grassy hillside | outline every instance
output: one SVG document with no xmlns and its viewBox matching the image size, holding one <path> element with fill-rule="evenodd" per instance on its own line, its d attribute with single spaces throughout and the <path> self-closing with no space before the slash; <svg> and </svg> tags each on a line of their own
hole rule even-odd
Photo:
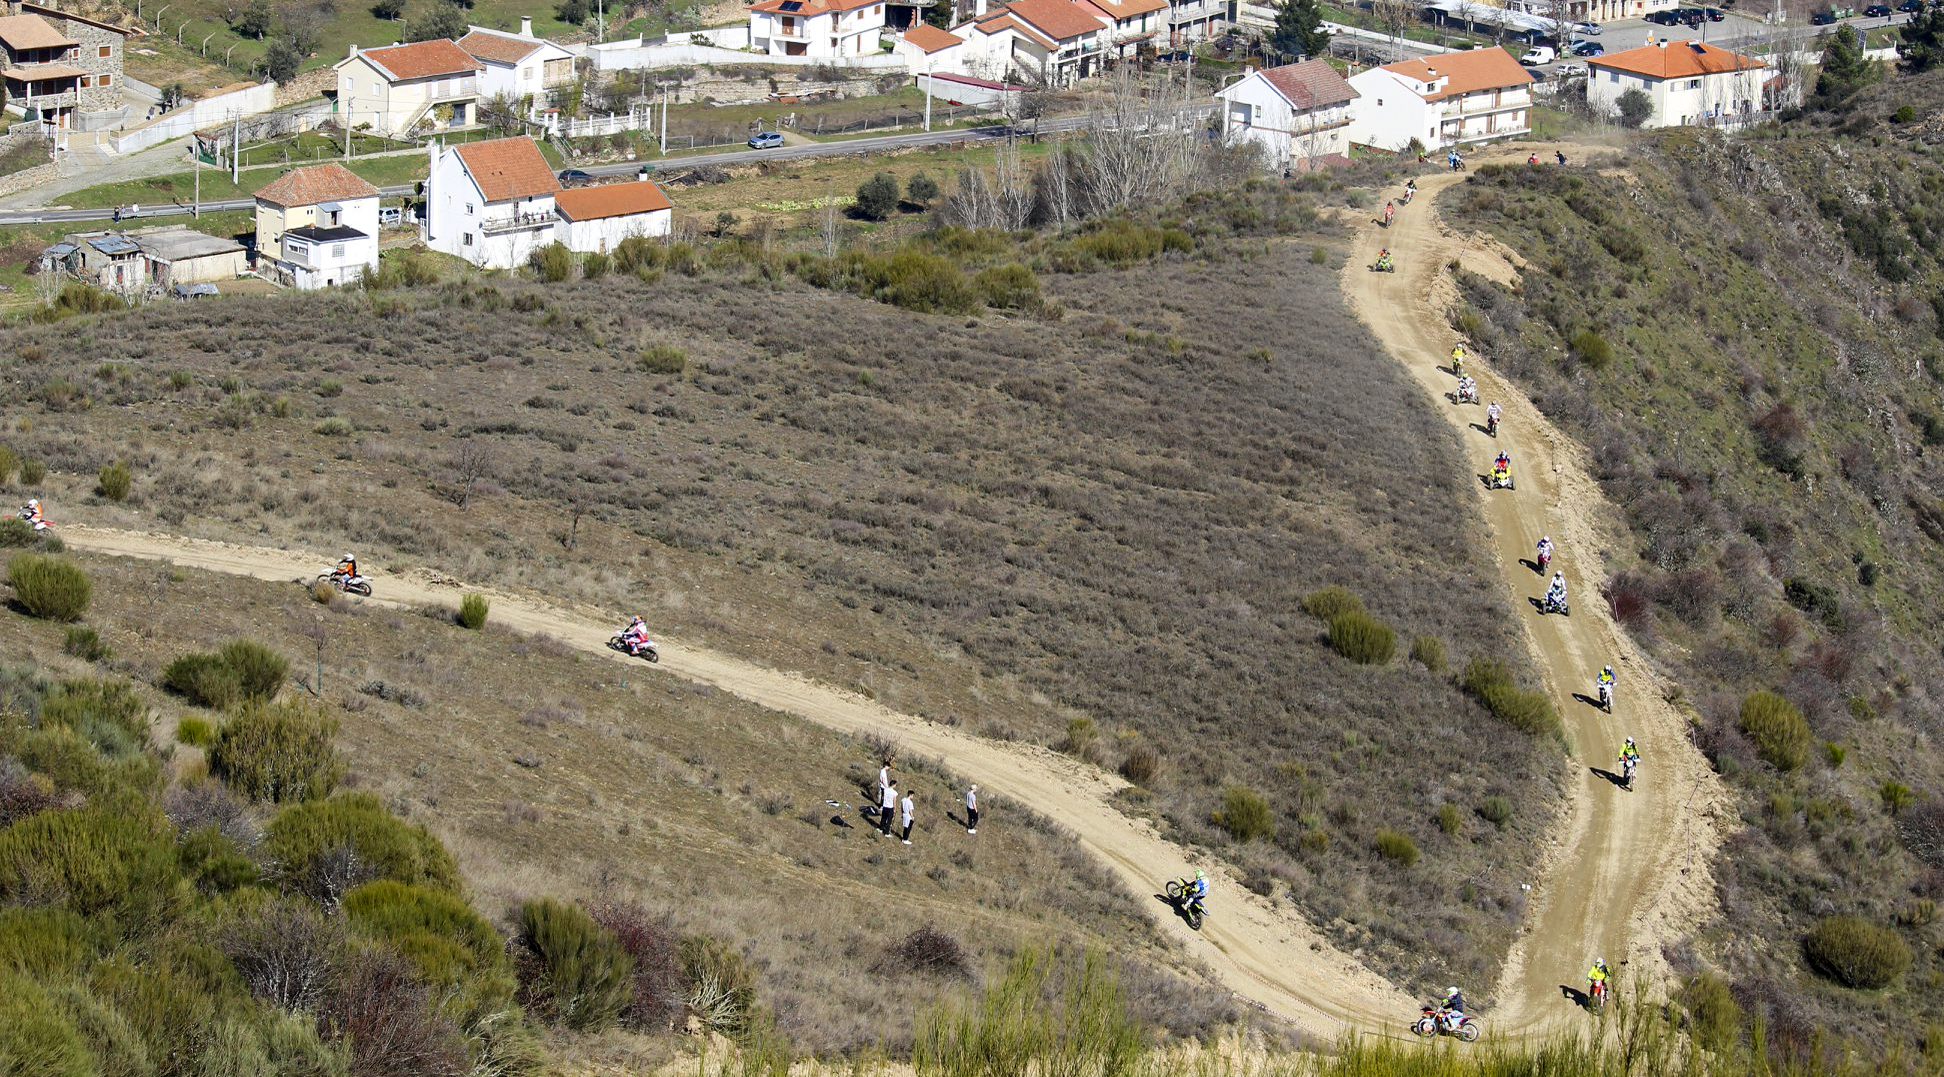
<svg viewBox="0 0 1944 1077">
<path fill-rule="evenodd" d="M 1944 755 L 1937 750 L 1944 585 L 1943 322 L 1944 163 L 1936 155 L 1936 122 L 1897 122 L 1897 109 L 1934 118 L 1944 85 L 1928 76 L 1883 86 L 1840 115 L 1818 114 L 1732 142 L 1691 131 L 1664 132 L 1591 170 L 1485 169 L 1450 200 L 1459 222 L 1493 230 L 1531 262 L 1514 291 L 1468 277 L 1459 324 L 1557 420 L 1585 441 L 1630 530 L 1610 552 L 1607 600 L 1688 686 L 1698 742 L 1743 794 L 1743 824 L 1718 864 L 1724 915 L 1700 937 L 1667 949 L 1680 967 L 1717 969 L 1734 981 L 1739 1003 L 1766 1020 L 1772 1042 L 1807 1052 L 1817 1027 L 1861 1027 L 1895 1042 L 1918 1033 L 1931 1043 L 1944 1016 L 1944 975 L 1935 910 L 1944 885 L 1938 838 L 1944 818 Z"/>
<path fill-rule="evenodd" d="M 925 315 L 796 282 L 832 269 L 743 242 L 670 250 L 671 270 L 552 286 L 516 280 L 225 303 L 220 326 L 180 306 L 11 334 L 8 348 L 26 359 L 5 398 L 34 427 L 9 441 L 57 470 L 49 490 L 70 500 L 109 456 L 129 455 L 139 475 L 129 504 L 89 507 L 88 518 L 330 549 L 351 544 L 381 569 L 402 561 L 645 613 L 658 629 L 767 659 L 988 735 L 1034 739 L 1130 775 L 1144 788 L 1127 806 L 1243 862 L 1257 891 L 1281 896 L 1409 983 L 1488 983 L 1518 920 L 1524 878 L 1555 805 L 1556 744 L 1504 732 L 1436 670 L 1405 658 L 1418 636 L 1438 640 L 1443 664 L 1513 648 L 1470 517 L 1450 508 L 1465 491 L 1450 432 L 1342 309 L 1332 268 L 1303 245 L 1231 234 L 1308 225 L 1308 197 L 1270 186 L 1241 199 L 1192 203 L 1175 216 L 1190 250 L 1050 278 L 1039 317 Z M 1362 666 L 1332 651 L 1303 597 L 1325 585 L 1347 586 L 1399 635 L 1394 658 Z M 1110 230 L 1018 250 L 1045 270 L 1122 259 L 1122 231 Z M 1475 746 L 1418 766 L 1427 722 Z M 950 240 L 970 250 L 1012 250 L 1010 239 L 972 234 Z"/>
</svg>

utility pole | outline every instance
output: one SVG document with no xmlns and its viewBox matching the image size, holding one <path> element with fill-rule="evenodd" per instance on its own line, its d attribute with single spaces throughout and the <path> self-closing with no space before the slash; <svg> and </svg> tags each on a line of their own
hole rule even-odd
<svg viewBox="0 0 1944 1077">
<path fill-rule="evenodd" d="M 928 57 L 927 62 L 925 96 L 925 111 L 924 130 L 930 132 L 932 128 L 932 107 L 933 93 L 935 89 L 934 76 L 934 60 Z"/>
<path fill-rule="evenodd" d="M 347 100 L 344 104 L 344 111 L 342 117 L 341 126 L 344 132 L 344 159 L 348 162 L 351 158 L 351 139 L 350 135 L 351 115 L 351 101 Z"/>
<path fill-rule="evenodd" d="M 237 185 L 239 181 L 239 164 L 241 147 L 240 138 L 240 110 L 233 112 L 233 128 L 231 154 L 232 170 L 232 184 Z"/>
<path fill-rule="evenodd" d="M 668 90 L 665 86 L 658 86 L 662 94 L 662 112 L 660 129 L 659 150 L 661 156 L 665 157 L 667 148 L 667 131 L 668 121 L 667 117 L 668 95 Z"/>
<path fill-rule="evenodd" d="M 203 163 L 201 147 L 199 141 L 192 154 L 194 164 L 195 182 L 195 191 L 192 204 L 192 217 L 199 219 L 200 213 L 200 175 Z"/>
</svg>

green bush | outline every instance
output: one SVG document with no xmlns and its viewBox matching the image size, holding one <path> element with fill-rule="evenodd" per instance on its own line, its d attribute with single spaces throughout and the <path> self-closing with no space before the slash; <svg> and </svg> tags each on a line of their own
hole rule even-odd
<svg viewBox="0 0 1944 1077">
<path fill-rule="evenodd" d="M 940 190 L 937 181 L 925 173 L 921 172 L 914 175 L 907 181 L 906 194 L 911 201 L 920 205 L 927 205 L 939 195 Z"/>
<path fill-rule="evenodd" d="M 63 650 L 70 655 L 91 662 L 101 662 L 112 656 L 112 651 L 102 640 L 97 630 L 91 626 L 75 625 L 67 629 L 64 637 Z"/>
<path fill-rule="evenodd" d="M 1915 794 L 1910 787 L 1895 781 L 1885 781 L 1878 792 L 1886 810 L 1893 817 L 1899 815 L 1915 801 Z"/>
<path fill-rule="evenodd" d="M 663 260 L 661 247 L 643 236 L 628 236 L 616 246 L 614 253 L 615 264 L 620 271 L 630 273 L 659 268 Z"/>
<path fill-rule="evenodd" d="M 1360 664 L 1379 665 L 1388 663 L 1395 653 L 1396 635 L 1393 629 L 1368 613 L 1351 611 L 1338 614 L 1330 619 L 1328 629 L 1329 643 L 1342 655 Z"/>
<path fill-rule="evenodd" d="M 268 699 L 275 696 L 282 686 L 288 674 L 290 664 L 288 658 L 267 646 L 253 641 L 238 639 L 224 646 L 217 656 L 237 677 L 241 692 L 246 699 Z"/>
<path fill-rule="evenodd" d="M 488 599 L 477 593 L 463 596 L 456 618 L 458 624 L 467 629 L 477 630 L 483 627 L 487 620 L 490 604 Z"/>
<path fill-rule="evenodd" d="M 1035 306 L 1041 299 L 1041 284 L 1031 269 L 1019 262 L 987 267 L 974 277 L 973 284 L 989 306 L 1002 309 L 1026 309 Z"/>
<path fill-rule="evenodd" d="M 1804 952 L 1812 969 L 1850 988 L 1875 989 L 1887 986 L 1898 978 L 1911 965 L 1910 949 L 1893 930 L 1856 916 L 1828 916 L 1819 921 L 1804 939 Z"/>
<path fill-rule="evenodd" d="M 1448 803 L 1441 806 L 1437 814 L 1437 819 L 1441 830 L 1448 835 L 1456 835 L 1460 830 L 1462 823 L 1461 814 L 1455 805 Z"/>
<path fill-rule="evenodd" d="M 43 812 L 19 821 L 0 834 L 0 898 L 15 902 L 56 898 L 62 906 L 83 915 L 126 913 L 118 926 L 133 933 L 154 926 L 152 914 L 173 902 L 175 850 L 173 832 L 166 820 L 135 798 L 108 795 L 80 810 Z"/>
<path fill-rule="evenodd" d="M 1302 598 L 1302 606 L 1309 614 L 1327 622 L 1341 614 L 1351 612 L 1366 612 L 1362 600 L 1348 589 L 1338 586 L 1331 586 L 1314 591 Z"/>
<path fill-rule="evenodd" d="M 28 614 L 41 619 L 66 622 L 76 620 L 85 612 L 92 595 L 92 581 L 81 568 L 62 558 L 32 554 L 17 554 L 8 562 L 8 575 L 17 601 Z"/>
<path fill-rule="evenodd" d="M 126 500 L 132 488 L 132 470 L 126 462 L 116 461 L 105 466 L 99 472 L 96 493 L 113 501 L 120 502 Z"/>
<path fill-rule="evenodd" d="M 45 478 L 46 469 L 44 463 L 35 459 L 23 459 L 19 466 L 19 482 L 26 487 L 38 487 Z"/>
<path fill-rule="evenodd" d="M 45 697 L 41 705 L 40 725 L 42 730 L 70 729 L 79 734 L 104 756 L 113 759 L 137 756 L 148 746 L 149 709 L 132 687 L 126 681 L 77 681 L 66 682 Z"/>
<path fill-rule="evenodd" d="M 956 264 L 943 256 L 916 250 L 903 250 L 887 256 L 862 256 L 856 267 L 856 276 L 862 293 L 881 302 L 923 313 L 965 314 L 974 312 L 981 304 L 981 298 Z"/>
<path fill-rule="evenodd" d="M 1461 687 L 1475 698 L 1494 716 L 1523 732 L 1534 735 L 1558 735 L 1561 730 L 1560 721 L 1552 702 L 1543 693 L 1519 688 L 1509 668 L 1501 660 L 1480 656 L 1469 661 L 1461 678 Z"/>
<path fill-rule="evenodd" d="M 1589 328 L 1574 335 L 1571 342 L 1574 352 L 1584 364 L 1596 371 L 1603 370 L 1611 364 L 1614 354 L 1611 344 L 1599 333 Z"/>
<path fill-rule="evenodd" d="M 356 932 L 385 942 L 416 965 L 423 980 L 440 996 L 451 1000 L 447 1011 L 463 1023 L 475 1017 L 504 1009 L 511 1001 L 516 987 L 500 933 L 460 897 L 385 879 L 355 888 L 345 896 L 342 908 Z"/>
<path fill-rule="evenodd" d="M 1378 830 L 1375 840 L 1375 847 L 1381 855 L 1399 865 L 1409 867 L 1415 864 L 1420 858 L 1420 851 L 1415 842 L 1407 835 L 1393 829 L 1386 828 Z"/>
<path fill-rule="evenodd" d="M 1502 829 L 1513 817 L 1515 810 L 1512 801 L 1508 798 L 1500 796 L 1487 797 L 1476 808 L 1478 815 Z"/>
<path fill-rule="evenodd" d="M 178 865 L 184 877 L 205 893 L 228 893 L 260 882 L 261 871 L 236 841 L 211 824 L 184 835 L 178 847 Z"/>
<path fill-rule="evenodd" d="M 457 892 L 460 878 L 454 860 L 436 837 L 391 815 L 376 796 L 363 793 L 343 794 L 328 800 L 304 802 L 286 807 L 273 818 L 266 830 L 265 852 L 291 884 L 316 898 L 334 900 L 340 896 L 331 889 L 338 881 L 333 870 L 347 850 L 379 877 L 447 892 Z"/>
<path fill-rule="evenodd" d="M 38 537 L 32 525 L 29 521 L 13 516 L 0 519 L 0 548 L 20 548 L 33 545 Z"/>
<path fill-rule="evenodd" d="M 1740 726 L 1753 740 L 1762 759 L 1779 770 L 1787 772 L 1799 769 L 1806 763 L 1811 742 L 1811 734 L 1806 721 L 1798 709 L 1784 698 L 1774 693 L 1759 690 L 1745 698 L 1740 710 Z"/>
<path fill-rule="evenodd" d="M 675 345 L 664 343 L 657 343 L 644 348 L 637 360 L 637 366 L 644 372 L 663 375 L 674 375 L 682 373 L 686 366 L 687 358 L 685 351 Z"/>
<path fill-rule="evenodd" d="M 5 485 L 10 482 L 20 465 L 20 456 L 11 448 L 0 444 L 0 485 Z"/>
<path fill-rule="evenodd" d="M 281 803 L 321 799 L 330 794 L 343 771 L 343 764 L 331 743 L 338 727 L 337 720 L 320 708 L 299 699 L 276 704 L 255 699 L 234 710 L 216 733 L 209 754 L 209 770 L 229 787 L 253 799 Z"/>
<path fill-rule="evenodd" d="M 61 790 L 75 790 L 91 796 L 117 791 L 153 790 L 161 774 L 160 762 L 156 757 L 140 753 L 109 759 L 83 734 L 71 728 L 31 730 L 18 735 L 8 748 L 24 766 L 50 780 Z"/>
<path fill-rule="evenodd" d="M 1417 636 L 1413 641 L 1410 654 L 1411 659 L 1433 673 L 1442 673 L 1447 667 L 1446 647 L 1440 637 L 1426 634 Z"/>
<path fill-rule="evenodd" d="M 584 279 L 597 280 L 607 275 L 611 268 L 612 260 L 606 253 L 597 251 L 588 253 L 582 261 L 582 271 Z"/>
<path fill-rule="evenodd" d="M 1168 229 L 1138 224 L 1124 218 L 1115 218 L 1100 223 L 1072 240 L 1073 248 L 1085 257 L 1116 266 L 1126 266 L 1156 258 L 1165 251 L 1192 251 L 1193 238 L 1180 229 Z"/>
<path fill-rule="evenodd" d="M 757 991 L 755 977 L 743 954 L 730 944 L 714 936 L 704 934 L 683 938 L 679 947 L 680 971 L 698 1005 L 693 1008 L 705 1026 L 716 1032 L 733 1035 L 745 1031 L 756 1014 Z"/>
<path fill-rule="evenodd" d="M 1212 821 L 1227 832 L 1237 841 L 1248 842 L 1259 838 L 1270 839 L 1274 836 L 1275 828 L 1272 810 L 1264 798 L 1245 786 L 1231 785 L 1224 792 L 1223 807 L 1211 815 Z"/>
<path fill-rule="evenodd" d="M 1698 1042 L 1707 1049 L 1718 1051 L 1730 1044 L 1739 1036 L 1743 1021 L 1743 1012 L 1726 983 L 1710 973 L 1701 973 L 1689 979 L 1678 992 L 1677 999 L 1686 1011 L 1691 1028 Z"/>
<path fill-rule="evenodd" d="M 525 985 L 528 995 L 552 1021 L 579 1032 L 599 1031 L 612 1025 L 633 999 L 633 961 L 612 934 L 597 924 L 583 909 L 544 898 L 526 903 L 518 910 L 519 942 L 536 960 L 532 976 Z"/>
<path fill-rule="evenodd" d="M 101 952 L 101 933 L 96 925 L 75 912 L 52 906 L 8 908 L 0 911 L 0 972 L 20 973 L 42 980 L 50 980 L 80 973 Z"/>
<path fill-rule="evenodd" d="M 546 283 L 559 283 L 567 280 L 573 275 L 574 261 L 572 253 L 564 244 L 556 241 L 533 251 L 528 261 L 538 278 Z"/>
<path fill-rule="evenodd" d="M 100 1072 L 82 1037 L 43 989 L 28 978 L 14 973 L 0 973 L 0 1073 L 25 1077 L 99 1077 Z"/>
<path fill-rule="evenodd" d="M 162 687 L 202 706 L 214 709 L 224 709 L 243 697 L 241 680 L 236 672 L 216 654 L 193 653 L 180 656 L 165 667 L 162 677 Z"/>
<path fill-rule="evenodd" d="M 900 198 L 900 185 L 896 176 L 888 172 L 879 172 L 862 183 L 856 190 L 856 208 L 861 215 L 873 220 L 883 220 L 896 211 Z"/>
</svg>

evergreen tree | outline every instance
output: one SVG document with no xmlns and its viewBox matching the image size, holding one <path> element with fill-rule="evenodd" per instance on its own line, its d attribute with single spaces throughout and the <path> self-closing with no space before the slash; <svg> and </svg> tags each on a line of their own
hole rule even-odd
<svg viewBox="0 0 1944 1077">
<path fill-rule="evenodd" d="M 1916 74 L 1944 64 L 1944 7 L 1931 5 L 1915 15 L 1900 30 L 1900 41 L 1897 47 L 1902 68 L 1906 73 Z"/>
<path fill-rule="evenodd" d="M 1853 27 L 1843 26 L 1823 38 L 1822 63 L 1815 87 L 1812 104 L 1821 109 L 1842 110 L 1857 91 L 1877 81 L 1881 76 L 1881 66 L 1865 56 L 1863 35 Z"/>
<path fill-rule="evenodd" d="M 1314 57 L 1325 55 L 1329 48 L 1329 35 L 1323 31 L 1319 0 L 1284 0 L 1277 9 L 1275 24 L 1270 36 L 1271 46 L 1280 53 Z"/>
</svg>

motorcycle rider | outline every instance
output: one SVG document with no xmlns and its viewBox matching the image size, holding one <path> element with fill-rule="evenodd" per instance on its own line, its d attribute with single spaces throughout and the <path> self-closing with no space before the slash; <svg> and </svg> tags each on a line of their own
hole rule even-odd
<svg viewBox="0 0 1944 1077">
<path fill-rule="evenodd" d="M 1494 429 L 1498 426 L 1502 413 L 1501 405 L 1495 401 L 1488 406 L 1487 411 L 1488 428 Z"/>
<path fill-rule="evenodd" d="M 1562 572 L 1556 570 L 1545 597 L 1545 604 L 1547 608 L 1559 608 L 1565 605 L 1567 598 L 1567 585 Z"/>
<path fill-rule="evenodd" d="M 1387 228 L 1390 225 L 1396 209 L 1395 201 L 1387 201 L 1383 215 L 1383 221 Z"/>
<path fill-rule="evenodd" d="M 1549 536 L 1542 536 L 1537 545 L 1538 562 L 1542 568 L 1549 564 L 1554 555 L 1555 547 Z"/>
<path fill-rule="evenodd" d="M 347 581 L 356 579 L 360 575 L 357 563 L 352 553 L 346 552 L 332 573 L 333 579 Z"/>
<path fill-rule="evenodd" d="M 1454 346 L 1451 355 L 1452 367 L 1455 374 L 1462 378 L 1464 374 L 1464 364 L 1468 354 L 1465 344 L 1461 341 Z"/>
<path fill-rule="evenodd" d="M 1603 696 L 1610 697 L 1616 682 L 1615 674 L 1610 664 L 1605 666 L 1598 676 L 1597 682 Z"/>
<path fill-rule="evenodd" d="M 1625 740 L 1619 755 L 1619 759 L 1622 764 L 1629 762 L 1638 763 L 1640 754 L 1633 736 L 1628 736 Z"/>
<path fill-rule="evenodd" d="M 1454 985 L 1448 988 L 1438 1014 L 1447 1032 L 1455 1032 L 1466 1018 L 1465 1013 L 1466 1005 L 1460 988 Z"/>
<path fill-rule="evenodd" d="M 644 619 L 636 614 L 622 634 L 622 641 L 627 647 L 631 655 L 639 655 L 642 649 L 650 642 L 648 630 Z"/>
<path fill-rule="evenodd" d="M 35 531 L 45 530 L 48 526 L 44 517 L 41 502 L 37 499 L 30 499 L 19 514 L 19 518 L 27 520 Z"/>
<path fill-rule="evenodd" d="M 1587 973 L 1588 987 L 1587 995 L 1589 999 L 1596 998 L 1596 987 L 1603 993 L 1610 974 L 1609 967 L 1603 958 L 1597 958 Z"/>
<path fill-rule="evenodd" d="M 1184 893 L 1186 910 L 1195 915 L 1205 916 L 1205 904 L 1209 891 L 1209 885 L 1205 870 L 1197 869 L 1193 880 Z"/>
</svg>

